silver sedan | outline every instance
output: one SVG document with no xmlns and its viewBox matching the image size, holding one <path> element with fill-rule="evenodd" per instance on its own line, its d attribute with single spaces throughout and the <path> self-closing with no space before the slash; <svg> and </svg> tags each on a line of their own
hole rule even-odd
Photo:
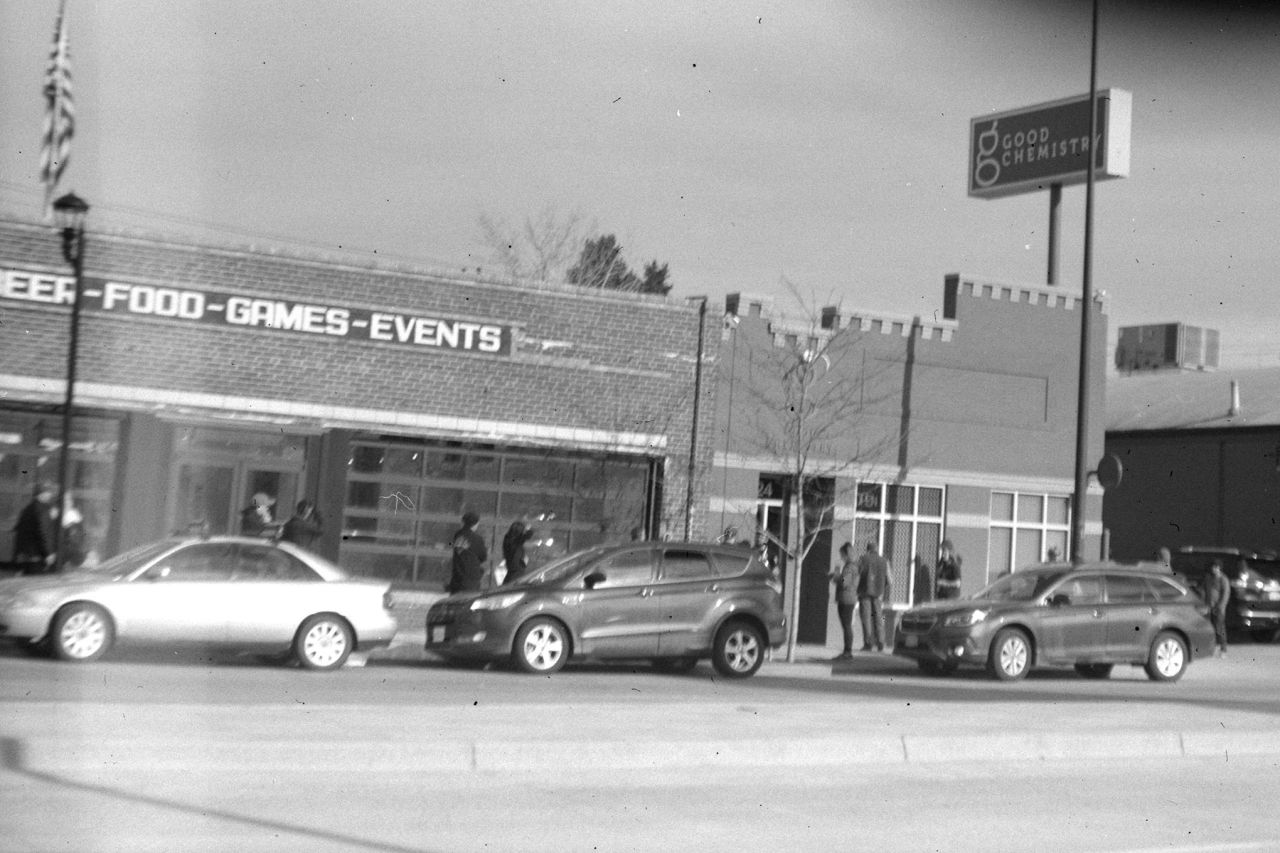
<svg viewBox="0 0 1280 853">
<path fill-rule="evenodd" d="M 343 665 L 351 651 L 387 645 L 396 632 L 387 583 L 353 578 L 323 558 L 288 544 L 243 537 L 222 536 L 206 538 L 173 538 L 141 546 L 91 568 L 49 576 L 23 577 L 0 582 L 0 637 L 27 642 L 64 660 L 85 662 L 102 657 L 117 640 L 144 643 L 221 645 L 290 652 L 305 669 L 332 670 Z"/>
</svg>

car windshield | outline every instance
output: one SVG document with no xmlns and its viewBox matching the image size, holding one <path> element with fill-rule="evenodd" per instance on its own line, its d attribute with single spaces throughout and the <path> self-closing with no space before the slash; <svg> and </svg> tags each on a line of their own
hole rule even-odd
<svg viewBox="0 0 1280 853">
<path fill-rule="evenodd" d="M 1003 576 L 972 597 L 977 599 L 1000 601 L 1032 601 L 1040 597 L 1051 586 L 1068 573 L 1066 569 L 1054 571 L 1027 571 L 1015 572 Z"/>
<path fill-rule="evenodd" d="M 603 549 L 599 548 L 594 548 L 568 555 L 552 562 L 541 568 L 518 577 L 520 584 L 540 585 L 557 583 L 568 578 L 577 572 L 588 562 L 596 558 Z"/>
<path fill-rule="evenodd" d="M 78 571 L 119 579 L 130 574 L 139 568 L 177 545 L 180 540 L 163 540 L 141 545 L 106 560 L 96 566 L 79 568 Z"/>
</svg>

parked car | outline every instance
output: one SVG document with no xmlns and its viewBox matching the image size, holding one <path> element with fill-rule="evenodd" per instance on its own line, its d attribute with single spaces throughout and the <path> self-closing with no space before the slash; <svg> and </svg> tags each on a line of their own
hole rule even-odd
<svg viewBox="0 0 1280 853">
<path fill-rule="evenodd" d="M 572 659 L 647 659 L 664 671 L 690 671 L 700 659 L 709 657 L 720 674 L 732 678 L 749 677 L 757 671 L 769 650 L 786 641 L 780 583 L 750 548 L 726 545 L 653 542 L 594 548 L 571 554 L 493 590 L 452 595 L 431 606 L 426 618 L 426 649 L 452 661 L 510 661 L 526 673 L 554 673 Z"/>
<path fill-rule="evenodd" d="M 343 665 L 351 651 L 389 644 L 398 627 L 389 609 L 389 583 L 354 579 L 320 556 L 288 544 L 245 537 L 221 536 L 206 538 L 172 538 L 138 547 L 91 568 L 59 574 L 17 578 L 0 583 L 0 637 L 47 649 L 62 660 L 84 662 L 98 659 L 117 642 L 222 645 L 291 653 L 304 668 L 329 671 Z"/>
<path fill-rule="evenodd" d="M 1274 555 L 1260 554 L 1251 551 L 1225 547 L 1181 547 L 1171 558 L 1174 572 L 1199 594 L 1203 594 L 1205 577 L 1213 560 L 1219 559 L 1231 584 L 1231 594 L 1228 601 L 1226 622 L 1228 630 L 1246 632 L 1257 642 L 1272 642 L 1280 632 L 1280 559 Z"/>
<path fill-rule="evenodd" d="M 1066 564 L 1044 565 L 1008 573 L 969 598 L 931 603 L 904 612 L 897 627 L 894 653 L 916 660 L 922 671 L 946 675 L 962 665 L 982 665 L 998 680 L 1021 680 L 1033 666 L 1072 666 L 1085 678 L 1108 678 L 1115 664 L 1142 666 L 1153 681 L 1177 681 L 1192 660 L 1212 651 L 1215 638 L 1202 601 L 1171 574 L 1104 562 L 1077 566 Z"/>
</svg>

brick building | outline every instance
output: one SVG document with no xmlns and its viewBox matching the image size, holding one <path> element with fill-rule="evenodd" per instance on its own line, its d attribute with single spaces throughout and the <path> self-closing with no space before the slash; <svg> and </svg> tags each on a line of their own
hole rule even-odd
<svg viewBox="0 0 1280 853">
<path fill-rule="evenodd" d="M 320 550 L 356 572 L 437 586 L 447 578 L 450 536 L 464 510 L 477 511 L 495 557 L 507 525 L 523 515 L 548 517 L 534 524 L 542 558 L 642 530 L 648 535 L 685 532 L 699 310 L 653 297 L 552 286 L 517 286 L 483 278 L 252 249 L 194 245 L 151 236 L 90 232 L 85 260 L 70 484 L 94 553 L 104 556 L 177 530 L 237 530 L 242 509 L 258 491 L 273 497 L 278 522 L 288 518 L 297 499 L 313 498 L 327 524 Z M 16 220 L 0 220 L 0 519 L 13 519 L 39 480 L 57 481 L 72 282 L 53 229 Z M 698 492 L 690 528 L 702 535 L 707 496 Z M 11 554 L 11 524 L 0 530 L 0 560 Z M 709 459 L 712 435 L 705 419 L 698 450 Z"/>
<path fill-rule="evenodd" d="M 940 312 L 914 317 L 829 309 L 811 327 L 786 321 L 767 300 L 736 294 L 724 306 L 545 284 L 534 286 L 330 256 L 196 244 L 148 235 L 90 232 L 86 255 L 70 483 L 95 553 L 104 556 L 177 530 L 237 530 L 241 511 L 258 491 L 274 497 L 280 522 L 301 497 L 315 500 L 327 524 L 318 548 L 354 572 L 439 588 L 447 577 L 450 537 L 464 510 L 476 511 L 494 555 L 508 524 L 525 515 L 536 518 L 540 558 L 631 535 L 705 538 L 732 524 L 750 539 L 762 528 L 784 538 L 793 495 L 765 420 L 779 351 L 838 336 L 842 353 L 813 384 L 842 388 L 853 400 L 826 451 L 839 470 L 818 484 L 833 501 L 835 526 L 809 555 L 801 591 L 800 640 L 821 642 L 834 630 L 826 578 L 837 542 L 874 540 L 893 564 L 895 603 L 926 598 L 928 572 L 942 538 L 950 538 L 965 559 L 964 590 L 973 591 L 1000 572 L 1067 551 L 1073 471 L 1080 299 L 1059 288 L 947 276 Z M 0 217 L 0 519 L 13 519 L 39 480 L 57 480 L 72 284 L 57 234 L 46 226 Z M 1093 411 L 1101 412 L 1105 330 L 1099 314 Z M 1101 492 L 1087 502 L 1086 548 L 1097 553 Z M 0 560 L 11 553 L 11 524 L 0 530 Z M 1089 438 L 1101 456 L 1101 419 Z"/>
<path fill-rule="evenodd" d="M 825 404 L 811 402 L 826 387 L 839 389 L 838 397 L 859 397 L 814 451 L 807 471 L 829 472 L 816 483 L 817 504 L 834 501 L 833 529 L 819 538 L 802 572 L 799 641 L 824 642 L 838 632 L 827 577 L 840 542 L 854 541 L 857 554 L 870 539 L 891 563 L 895 606 L 927 600 L 941 539 L 950 538 L 964 559 L 963 592 L 972 593 L 1003 572 L 1047 559 L 1051 550 L 1067 559 L 1074 474 L 1080 315 L 1080 295 L 1052 286 L 1015 284 L 956 274 L 945 277 L 941 312 L 912 316 L 829 308 L 808 322 L 787 321 L 766 298 L 738 294 L 727 301 L 732 316 L 721 341 L 711 521 L 745 530 L 765 528 L 785 540 L 794 498 L 787 475 L 796 443 L 781 437 L 785 429 L 810 429 L 785 418 L 761 418 L 758 413 L 806 406 L 808 421 L 822 421 Z M 1102 456 L 1105 318 L 1097 302 L 1095 324 L 1090 443 L 1094 460 Z M 778 395 L 779 375 L 794 368 L 805 352 L 824 354 L 813 366 L 806 395 L 789 401 Z M 1087 495 L 1084 546 L 1090 557 L 1099 554 L 1101 493 L 1095 482 Z"/>
</svg>

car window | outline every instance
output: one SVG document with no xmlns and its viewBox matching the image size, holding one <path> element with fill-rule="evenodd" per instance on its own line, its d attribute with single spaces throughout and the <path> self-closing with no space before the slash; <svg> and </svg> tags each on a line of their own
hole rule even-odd
<svg viewBox="0 0 1280 853">
<path fill-rule="evenodd" d="M 1055 595 L 1067 595 L 1068 603 L 1074 605 L 1088 605 L 1101 603 L 1103 599 L 1103 585 L 1101 576 L 1095 575 L 1082 575 L 1066 579 L 1057 590 Z"/>
<path fill-rule="evenodd" d="M 1133 575 L 1123 575 L 1113 574 L 1106 577 L 1107 590 L 1107 600 L 1111 603 L 1137 603 L 1155 601 L 1155 595 L 1144 577 Z"/>
<path fill-rule="evenodd" d="M 714 552 L 712 556 L 713 568 L 716 574 L 723 577 L 734 577 L 744 574 L 753 556 L 753 551 L 744 548 L 741 553 Z"/>
<path fill-rule="evenodd" d="M 663 580 L 669 581 L 707 579 L 714 577 L 711 563 L 703 552 L 685 549 L 667 549 L 663 555 L 661 572 Z"/>
<path fill-rule="evenodd" d="M 595 589 L 638 586 L 652 583 L 654 576 L 654 560 L 656 553 L 654 549 L 647 548 L 617 553 L 605 558 L 591 568 L 590 572 L 604 574 L 604 579 L 595 585 Z"/>
<path fill-rule="evenodd" d="M 226 580 L 230 579 L 234 558 L 234 545 L 229 543 L 200 543 L 181 549 L 160 560 L 152 570 L 147 573 L 149 577 L 162 577 L 168 581 L 217 580 Z"/>
<path fill-rule="evenodd" d="M 1066 570 L 1055 570 L 1051 571 L 1019 571 L 1004 575 L 984 589 L 975 594 L 973 598 L 1006 601 L 1031 601 L 1037 599 L 1053 584 L 1066 574 Z"/>
<path fill-rule="evenodd" d="M 1183 597 L 1184 590 L 1174 583 L 1163 578 L 1148 578 L 1148 582 L 1157 601 L 1170 601 L 1179 599 Z"/>
<path fill-rule="evenodd" d="M 241 546 L 234 578 L 243 581 L 265 580 L 320 581 L 319 576 L 298 559 L 275 548 L 267 546 Z"/>
</svg>

